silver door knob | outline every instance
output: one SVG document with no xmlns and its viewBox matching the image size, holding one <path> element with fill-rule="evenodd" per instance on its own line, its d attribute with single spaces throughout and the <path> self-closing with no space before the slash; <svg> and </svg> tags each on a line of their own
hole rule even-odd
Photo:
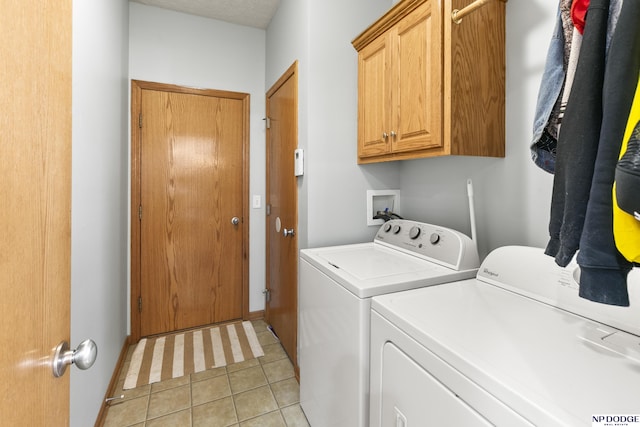
<svg viewBox="0 0 640 427">
<path fill-rule="evenodd" d="M 238 217 L 234 217 L 231 219 L 231 223 L 234 225 L 238 225 L 240 221 Z"/>
<path fill-rule="evenodd" d="M 294 229 L 286 229 L 286 227 L 283 231 L 283 233 L 284 237 L 293 236 L 295 236 L 295 232 Z"/>
<path fill-rule="evenodd" d="M 70 350 L 69 343 L 63 340 L 56 348 L 52 362 L 52 368 L 54 377 L 59 377 L 64 374 L 68 365 L 74 364 L 80 369 L 85 370 L 91 367 L 94 363 L 97 357 L 97 344 L 92 340 L 88 339 L 79 344 L 76 350 Z"/>
<path fill-rule="evenodd" d="M 391 137 L 394 138 L 397 136 L 397 135 L 395 131 L 391 131 L 390 134 Z"/>
</svg>

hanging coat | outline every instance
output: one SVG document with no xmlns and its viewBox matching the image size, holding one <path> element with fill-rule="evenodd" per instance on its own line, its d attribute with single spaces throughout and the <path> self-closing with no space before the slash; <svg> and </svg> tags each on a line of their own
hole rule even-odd
<svg viewBox="0 0 640 427">
<path fill-rule="evenodd" d="M 640 1 L 627 1 L 623 2 L 622 9 L 612 41 L 607 60 L 603 90 L 603 117 L 597 155 L 587 210 L 577 260 L 581 268 L 579 296 L 587 299 L 608 304 L 625 306 L 629 305 L 626 278 L 632 266 L 618 251 L 614 242 L 613 225 L 613 208 L 612 193 L 616 167 L 640 72 Z M 588 14 L 585 32 L 588 31 L 589 19 Z"/>
<path fill-rule="evenodd" d="M 559 265 L 564 267 L 571 261 L 578 249 L 587 208 L 600 136 L 602 117 L 602 89 L 604 80 L 606 57 L 606 40 L 609 12 L 609 0 L 591 0 L 573 84 L 566 108 L 557 146 L 556 167 L 554 178 L 549 229 L 550 238 L 545 253 L 554 257 Z"/>
</svg>

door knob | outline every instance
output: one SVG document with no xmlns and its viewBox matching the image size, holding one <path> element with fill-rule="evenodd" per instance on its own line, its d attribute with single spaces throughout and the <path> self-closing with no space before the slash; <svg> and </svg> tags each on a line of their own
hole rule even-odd
<svg viewBox="0 0 640 427">
<path fill-rule="evenodd" d="M 286 229 L 286 227 L 283 231 L 283 233 L 284 237 L 293 236 L 295 236 L 295 232 L 294 229 Z"/>
<path fill-rule="evenodd" d="M 231 223 L 234 225 L 238 225 L 240 221 L 238 217 L 234 217 L 231 219 Z"/>
<path fill-rule="evenodd" d="M 68 365 L 74 364 L 80 369 L 85 370 L 91 367 L 94 363 L 97 357 L 97 344 L 92 340 L 88 339 L 79 344 L 76 350 L 70 350 L 68 342 L 62 341 L 56 348 L 52 362 L 52 368 L 54 377 L 59 377 L 64 374 Z"/>
</svg>

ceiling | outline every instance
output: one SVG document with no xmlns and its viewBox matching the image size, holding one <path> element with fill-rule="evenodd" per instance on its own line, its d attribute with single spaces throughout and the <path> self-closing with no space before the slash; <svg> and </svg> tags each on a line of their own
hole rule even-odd
<svg viewBox="0 0 640 427">
<path fill-rule="evenodd" d="M 278 7 L 280 0 L 130 0 L 143 4 L 200 16 L 224 21 L 241 25 L 264 29 L 267 27 Z"/>
</svg>

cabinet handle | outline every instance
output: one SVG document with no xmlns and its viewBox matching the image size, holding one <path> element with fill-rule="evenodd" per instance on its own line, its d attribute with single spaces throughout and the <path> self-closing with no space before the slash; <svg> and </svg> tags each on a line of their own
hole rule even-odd
<svg viewBox="0 0 640 427">
<path fill-rule="evenodd" d="M 389 135 L 385 132 L 383 132 L 382 135 L 382 139 L 386 140 L 387 139 Z"/>
<path fill-rule="evenodd" d="M 391 131 L 390 134 L 391 137 L 395 138 L 397 135 L 395 131 Z"/>
</svg>

